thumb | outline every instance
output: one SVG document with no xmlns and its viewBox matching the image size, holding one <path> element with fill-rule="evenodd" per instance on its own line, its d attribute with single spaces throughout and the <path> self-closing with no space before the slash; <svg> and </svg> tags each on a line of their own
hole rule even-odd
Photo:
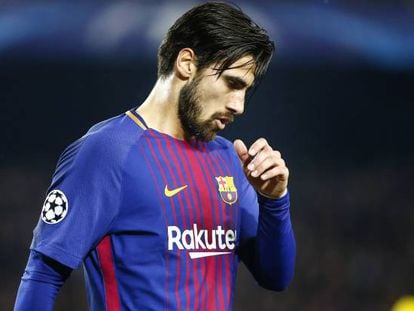
<svg viewBox="0 0 414 311">
<path fill-rule="evenodd" d="M 234 147 L 237 154 L 243 164 L 244 165 L 249 158 L 249 156 L 247 148 L 243 141 L 239 139 L 236 139 L 234 142 Z"/>
</svg>

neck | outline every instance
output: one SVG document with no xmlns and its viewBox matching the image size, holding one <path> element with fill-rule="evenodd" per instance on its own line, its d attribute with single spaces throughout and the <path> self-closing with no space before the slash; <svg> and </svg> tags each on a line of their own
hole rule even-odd
<svg viewBox="0 0 414 311">
<path fill-rule="evenodd" d="M 158 79 L 155 85 L 150 93 L 141 106 L 137 107 L 137 111 L 144 119 L 149 127 L 158 131 L 169 135 L 175 138 L 183 140 L 184 138 L 184 132 L 182 128 L 181 123 L 178 117 L 178 107 L 179 93 L 185 82 L 177 79 L 172 75 L 164 79 Z"/>
</svg>

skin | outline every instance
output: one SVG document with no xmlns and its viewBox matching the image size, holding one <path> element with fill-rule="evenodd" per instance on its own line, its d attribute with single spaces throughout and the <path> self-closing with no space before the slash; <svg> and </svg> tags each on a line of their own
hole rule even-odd
<svg viewBox="0 0 414 311">
<path fill-rule="evenodd" d="M 226 70 L 219 78 L 213 65 L 201 71 L 197 70 L 195 52 L 188 48 L 180 50 L 175 63 L 174 70 L 167 78 L 159 78 L 149 95 L 137 111 L 146 121 L 149 127 L 178 139 L 183 140 L 191 138 L 184 129 L 178 113 L 178 107 L 182 88 L 191 85 L 196 93 L 200 110 L 196 121 L 206 126 L 212 135 L 205 138 L 208 140 L 214 138 L 216 132 L 221 130 L 237 116 L 244 112 L 244 108 L 246 91 L 252 86 L 255 77 L 252 69 L 251 56 L 242 57 L 230 67 L 239 67 Z M 263 195 L 275 199 L 282 197 L 287 191 L 289 171 L 279 151 L 273 149 L 264 138 L 259 138 L 248 148 L 241 139 L 234 140 L 234 148 L 239 157 L 247 178 L 254 188 Z"/>
</svg>

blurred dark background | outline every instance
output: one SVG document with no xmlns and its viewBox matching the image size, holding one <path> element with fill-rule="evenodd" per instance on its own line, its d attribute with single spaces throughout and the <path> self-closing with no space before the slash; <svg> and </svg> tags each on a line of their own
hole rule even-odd
<svg viewBox="0 0 414 311">
<path fill-rule="evenodd" d="M 291 172 L 292 215 L 296 233 L 298 252 L 296 277 L 286 293 L 275 293 L 259 288 L 243 267 L 239 273 L 235 310 L 364 310 L 387 311 L 399 296 L 414 293 L 414 249 L 410 241 L 414 234 L 413 164 L 414 62 L 414 6 L 412 1 L 324 1 L 234 1 L 268 31 L 278 47 L 266 77 L 248 103 L 245 115 L 222 134 L 229 139 L 241 138 L 250 143 L 262 135 L 283 153 Z M 82 135 L 94 123 L 121 113 L 143 101 L 156 80 L 156 49 L 165 32 L 178 16 L 198 2 L 142 1 L 0 1 L 0 218 L 2 222 L 0 229 L 0 310 L 12 309 L 18 285 L 26 263 L 31 238 L 58 156 L 67 145 Z M 87 310 L 82 271 L 76 271 L 62 289 L 55 310 Z"/>
</svg>

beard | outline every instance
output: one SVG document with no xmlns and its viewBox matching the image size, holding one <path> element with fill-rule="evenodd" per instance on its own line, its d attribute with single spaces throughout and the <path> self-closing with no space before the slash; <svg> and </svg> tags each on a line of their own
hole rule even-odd
<svg viewBox="0 0 414 311">
<path fill-rule="evenodd" d="M 193 81 L 183 87 L 180 92 L 178 103 L 178 116 L 184 131 L 184 136 L 187 141 L 194 137 L 195 138 L 202 141 L 209 141 L 214 139 L 219 129 L 215 122 L 222 114 L 218 113 L 214 113 L 211 117 L 206 120 L 199 120 L 202 113 L 202 106 L 200 102 L 198 88 L 201 79 L 201 75 L 195 77 Z"/>
</svg>

